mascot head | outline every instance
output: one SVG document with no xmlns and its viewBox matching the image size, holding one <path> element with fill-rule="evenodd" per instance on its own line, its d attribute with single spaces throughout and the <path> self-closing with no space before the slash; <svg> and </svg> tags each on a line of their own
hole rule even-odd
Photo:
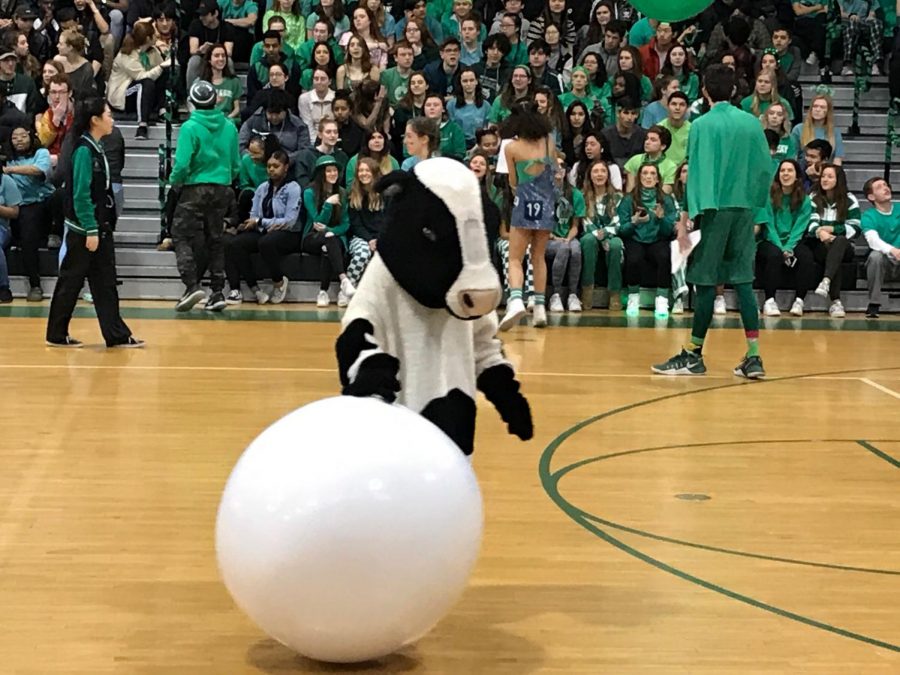
<svg viewBox="0 0 900 675">
<path fill-rule="evenodd" d="M 477 179 L 462 163 L 446 158 L 433 158 L 418 163 L 412 172 L 396 171 L 384 177 L 377 187 L 386 197 L 385 228 L 378 241 L 378 254 L 401 287 L 424 306 L 435 309 L 445 309 L 459 319 L 476 319 L 494 310 L 500 301 L 502 291 L 498 275 L 491 262 L 484 225 L 481 192 Z"/>
</svg>

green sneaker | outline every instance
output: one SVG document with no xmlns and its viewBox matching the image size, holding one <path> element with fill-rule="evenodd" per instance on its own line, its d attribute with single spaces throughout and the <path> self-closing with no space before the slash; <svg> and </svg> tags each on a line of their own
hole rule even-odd
<svg viewBox="0 0 900 675">
<path fill-rule="evenodd" d="M 683 349 L 680 353 L 674 356 L 664 363 L 651 366 L 652 373 L 667 375 L 686 375 L 693 376 L 706 374 L 706 368 L 701 355 Z"/>
<path fill-rule="evenodd" d="M 733 370 L 733 375 L 753 380 L 758 379 L 763 379 L 766 375 L 761 358 L 758 356 L 746 356 L 742 362 Z"/>
</svg>

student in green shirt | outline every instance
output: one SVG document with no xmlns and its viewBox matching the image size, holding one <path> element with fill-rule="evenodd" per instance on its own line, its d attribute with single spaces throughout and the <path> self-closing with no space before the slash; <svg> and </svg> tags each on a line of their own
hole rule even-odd
<svg viewBox="0 0 900 675">
<path fill-rule="evenodd" d="M 671 144 L 671 135 L 668 130 L 660 126 L 654 126 L 647 130 L 644 142 L 644 153 L 630 158 L 624 165 L 627 178 L 626 187 L 626 192 L 631 192 L 636 185 L 638 170 L 647 163 L 658 167 L 661 178 L 661 185 L 664 192 L 671 193 L 676 176 L 677 166 L 674 162 L 666 157 L 666 152 Z"/>
<path fill-rule="evenodd" d="M 518 101 L 532 99 L 534 93 L 531 72 L 527 66 L 519 65 L 514 68 L 509 81 L 493 101 L 489 118 L 490 124 L 498 124 L 509 117 L 512 105 Z"/>
<path fill-rule="evenodd" d="M 626 315 L 637 316 L 640 309 L 640 281 L 652 270 L 656 283 L 655 315 L 667 317 L 669 310 L 668 297 L 671 284 L 671 266 L 670 243 L 673 236 L 677 213 L 674 201 L 671 196 L 663 192 L 660 171 L 654 163 L 640 165 L 634 189 L 625 195 L 617 209 L 620 223 L 618 232 L 623 241 L 625 250 L 625 280 L 628 290 Z"/>
<path fill-rule="evenodd" d="M 568 109 L 572 102 L 579 101 L 585 104 L 590 112 L 597 104 L 597 99 L 591 92 L 589 86 L 589 75 L 586 69 L 582 66 L 578 66 L 572 70 L 571 79 L 571 89 L 558 97 L 561 105 L 563 109 Z"/>
<path fill-rule="evenodd" d="M 273 7 L 265 13 L 263 20 L 264 26 L 273 16 L 279 16 L 284 20 L 286 29 L 283 35 L 283 44 L 288 46 L 296 52 L 307 39 L 306 21 L 300 10 L 300 0 L 273 0 Z"/>
<path fill-rule="evenodd" d="M 217 93 L 217 102 L 214 109 L 221 110 L 226 117 L 236 125 L 240 126 L 240 100 L 244 92 L 241 82 L 234 74 L 228 63 L 228 55 L 223 45 L 216 45 L 208 53 L 208 57 L 202 72 L 202 79 L 209 81 L 215 88 Z"/>
<path fill-rule="evenodd" d="M 773 159 L 779 163 L 785 159 L 796 159 L 799 151 L 796 139 L 791 133 L 790 108 L 782 102 L 771 103 L 763 115 L 761 120 L 764 130 L 770 130 L 778 135 L 779 141 Z"/>
<path fill-rule="evenodd" d="M 302 70 L 310 68 L 313 63 L 313 52 L 317 44 L 325 42 L 329 46 L 334 62 L 338 65 L 342 65 L 344 61 L 344 51 L 339 46 L 337 41 L 332 35 L 332 26 L 326 21 L 320 20 L 315 22 L 310 33 L 312 37 L 301 44 L 295 53 L 294 58 Z M 261 58 L 262 52 L 262 45 L 258 43 Z M 280 21 L 281 16 L 274 19 Z"/>
<path fill-rule="evenodd" d="M 258 4 L 249 0 L 219 0 L 218 4 L 220 11 L 221 20 L 231 25 L 234 30 L 235 41 L 231 56 L 235 61 L 244 62 L 248 59 L 254 43 L 255 33 L 255 26 L 258 14 Z"/>
<path fill-rule="evenodd" d="M 753 93 L 744 98 L 741 102 L 741 108 L 745 111 L 750 113 L 758 117 L 764 114 L 771 105 L 775 103 L 781 103 L 787 109 L 791 108 L 790 104 L 780 96 L 777 87 L 774 74 L 764 70 L 759 72 L 756 78 L 755 85 Z"/>
<path fill-rule="evenodd" d="M 622 307 L 621 297 L 624 254 L 623 242 L 618 236 L 619 220 L 617 210 L 622 195 L 611 185 L 609 165 L 603 159 L 597 159 L 590 164 L 582 190 L 585 203 L 585 216 L 583 222 L 583 235 L 579 238 L 582 254 L 582 304 L 584 309 L 592 309 L 598 256 L 602 250 L 605 257 L 607 270 L 610 311 L 620 311 Z"/>
<path fill-rule="evenodd" d="M 679 81 L 679 90 L 685 93 L 690 104 L 700 98 L 700 84 L 698 75 L 694 70 L 688 58 L 686 49 L 681 44 L 675 44 L 670 48 L 660 72 L 661 75 L 672 75 Z"/>
<path fill-rule="evenodd" d="M 267 159 L 265 149 L 265 139 L 260 136 L 254 136 L 248 143 L 247 151 L 241 157 L 238 178 L 238 222 L 243 222 L 248 218 L 255 190 L 268 179 L 267 168 Z"/>
<path fill-rule="evenodd" d="M 809 228 L 812 211 L 811 199 L 803 192 L 800 165 L 794 160 L 785 160 L 780 163 L 777 176 L 771 187 L 767 223 L 758 247 L 758 255 L 762 261 L 762 273 L 765 296 L 763 314 L 767 316 L 780 316 L 780 311 L 774 297 L 786 270 L 795 278 L 797 295 L 790 311 L 793 316 L 802 316 L 804 308 L 804 298 L 813 285 L 814 271 L 814 261 L 812 251 L 801 241 Z"/>
<path fill-rule="evenodd" d="M 424 116 L 435 121 L 439 124 L 441 138 L 440 142 L 439 155 L 443 157 L 449 157 L 460 160 L 464 159 L 466 152 L 466 146 L 465 135 L 460 125 L 455 122 L 444 119 L 444 100 L 441 95 L 434 93 L 427 95 L 424 104 Z"/>
<path fill-rule="evenodd" d="M 578 237 L 585 212 L 585 200 L 580 190 L 572 187 L 566 179 L 566 169 L 564 160 L 560 156 L 557 160 L 555 177 L 557 196 L 555 213 L 557 221 L 556 227 L 552 230 L 545 252 L 546 263 L 551 269 L 553 293 L 550 298 L 548 309 L 552 312 L 565 312 L 561 297 L 568 289 L 567 307 L 569 312 L 582 312 L 582 304 L 577 293 L 582 270 L 582 251 Z"/>
<path fill-rule="evenodd" d="M 689 104 L 688 96 L 681 91 L 670 94 L 667 106 L 667 118 L 660 122 L 659 126 L 669 131 L 671 138 L 671 145 L 666 151 L 666 157 L 677 165 L 683 163 L 687 156 L 687 148 L 691 124 L 687 119 Z"/>
<path fill-rule="evenodd" d="M 869 302 L 866 314 L 866 318 L 878 318 L 881 304 L 883 304 L 882 284 L 885 279 L 892 280 L 900 280 L 900 205 L 893 203 L 891 185 L 880 176 L 868 180 L 863 187 L 867 200 L 873 205 L 862 216 L 861 227 L 871 251 L 866 262 Z"/>
<path fill-rule="evenodd" d="M 323 155 L 316 162 L 312 183 L 303 193 L 305 220 L 302 235 L 301 252 L 320 258 L 320 289 L 317 296 L 316 307 L 327 307 L 330 302 L 328 291 L 333 275 L 337 274 L 340 280 L 340 294 L 349 299 L 356 291 L 346 273 L 344 262 L 349 226 L 349 216 L 347 192 L 339 186 L 340 170 L 337 161 L 331 155 Z"/>
</svg>

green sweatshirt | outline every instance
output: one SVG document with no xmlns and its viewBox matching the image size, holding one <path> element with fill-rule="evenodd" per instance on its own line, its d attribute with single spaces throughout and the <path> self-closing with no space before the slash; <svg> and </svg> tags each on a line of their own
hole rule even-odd
<svg viewBox="0 0 900 675">
<path fill-rule="evenodd" d="M 228 121 L 220 110 L 203 110 L 197 109 L 192 112 L 188 120 L 182 125 L 177 144 L 173 169 L 170 178 L 170 185 L 190 185 L 205 184 L 230 185 L 239 174 L 240 160 L 238 149 L 238 133 L 235 125 Z"/>
<path fill-rule="evenodd" d="M 238 182 L 240 190 L 254 190 L 268 180 L 267 168 L 265 163 L 258 163 L 253 160 L 249 154 L 241 156 Z"/>
<path fill-rule="evenodd" d="M 314 191 L 312 187 L 304 189 L 303 202 L 306 218 L 302 234 L 304 238 L 312 232 L 314 223 L 330 224 L 334 206 L 326 201 L 319 210 L 316 206 Z M 346 236 L 349 229 L 349 210 L 345 193 L 340 206 L 341 211 L 339 221 L 333 226 L 328 226 L 325 230 L 340 238 L 346 247 Z"/>
<path fill-rule="evenodd" d="M 595 204 L 594 213 L 593 217 L 585 217 L 583 221 L 584 234 L 590 234 L 602 228 L 608 236 L 617 236 L 620 222 L 616 207 L 621 199 L 618 196 L 610 200 L 610 209 L 606 205 L 606 200 L 597 200 Z"/>
<path fill-rule="evenodd" d="M 643 202 L 649 216 L 649 221 L 642 223 L 635 223 L 632 219 L 634 212 L 633 197 L 629 194 L 623 198 L 617 209 L 620 222 L 619 229 L 619 235 L 623 238 L 629 238 L 641 243 L 648 244 L 673 237 L 674 227 L 677 217 L 677 211 L 674 201 L 670 195 L 665 195 L 663 202 L 663 218 L 658 218 L 654 211 L 656 200 L 644 199 Z"/>
<path fill-rule="evenodd" d="M 442 124 L 440 128 L 441 139 L 440 146 L 440 155 L 443 157 L 448 157 L 461 160 L 466 156 L 466 149 L 465 136 L 461 127 L 456 122 L 448 121 Z"/>
<path fill-rule="evenodd" d="M 796 211 L 791 211 L 789 198 L 785 197 L 782 201 L 782 207 L 776 211 L 770 199 L 768 209 L 768 219 L 765 230 L 765 238 L 783 251 L 793 251 L 798 243 L 806 232 L 809 225 L 812 213 L 811 199 L 804 195 L 802 202 Z"/>
</svg>

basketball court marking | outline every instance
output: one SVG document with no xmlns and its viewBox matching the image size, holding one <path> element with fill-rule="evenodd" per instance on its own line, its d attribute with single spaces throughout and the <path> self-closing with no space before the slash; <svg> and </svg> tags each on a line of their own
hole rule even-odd
<svg viewBox="0 0 900 675">
<path fill-rule="evenodd" d="M 900 370 L 896 365 L 892 367 L 815 373 L 775 378 L 758 382 L 743 382 L 719 385 L 664 395 L 614 408 L 579 422 L 560 434 L 546 447 L 541 456 L 538 469 L 540 479 L 545 491 L 553 502 L 577 524 L 618 549 L 639 560 L 684 580 L 729 598 L 785 618 L 851 639 L 900 653 L 900 645 L 887 642 L 814 619 L 761 601 L 684 571 L 638 550 L 604 530 L 600 525 L 662 540 L 666 538 L 625 527 L 589 514 L 566 500 L 559 491 L 559 479 L 576 468 L 602 459 L 663 449 L 662 447 L 617 452 L 598 457 L 582 460 L 553 472 L 550 467 L 554 454 L 566 440 L 588 426 L 619 414 L 656 403 L 682 397 L 735 387 L 755 385 L 764 386 L 768 383 L 837 376 L 846 376 L 850 373 L 868 373 Z M 859 445 L 899 469 L 900 461 L 885 453 L 867 441 L 855 440 Z M 896 575 L 898 571 L 845 567 L 845 571 L 852 571 Z M 819 566 L 836 567 L 831 564 L 785 559 L 780 562 Z M 718 552 L 742 556 L 745 552 L 723 549 Z M 692 546 L 692 542 L 669 540 L 669 542 Z M 713 442 L 698 445 L 721 445 Z M 698 548 L 712 548 L 697 544 Z M 750 557 L 760 557 L 757 553 Z"/>
<path fill-rule="evenodd" d="M 900 393 L 871 380 L 867 378 L 859 378 L 861 382 L 881 391 L 884 393 L 897 399 L 900 399 Z"/>
</svg>

